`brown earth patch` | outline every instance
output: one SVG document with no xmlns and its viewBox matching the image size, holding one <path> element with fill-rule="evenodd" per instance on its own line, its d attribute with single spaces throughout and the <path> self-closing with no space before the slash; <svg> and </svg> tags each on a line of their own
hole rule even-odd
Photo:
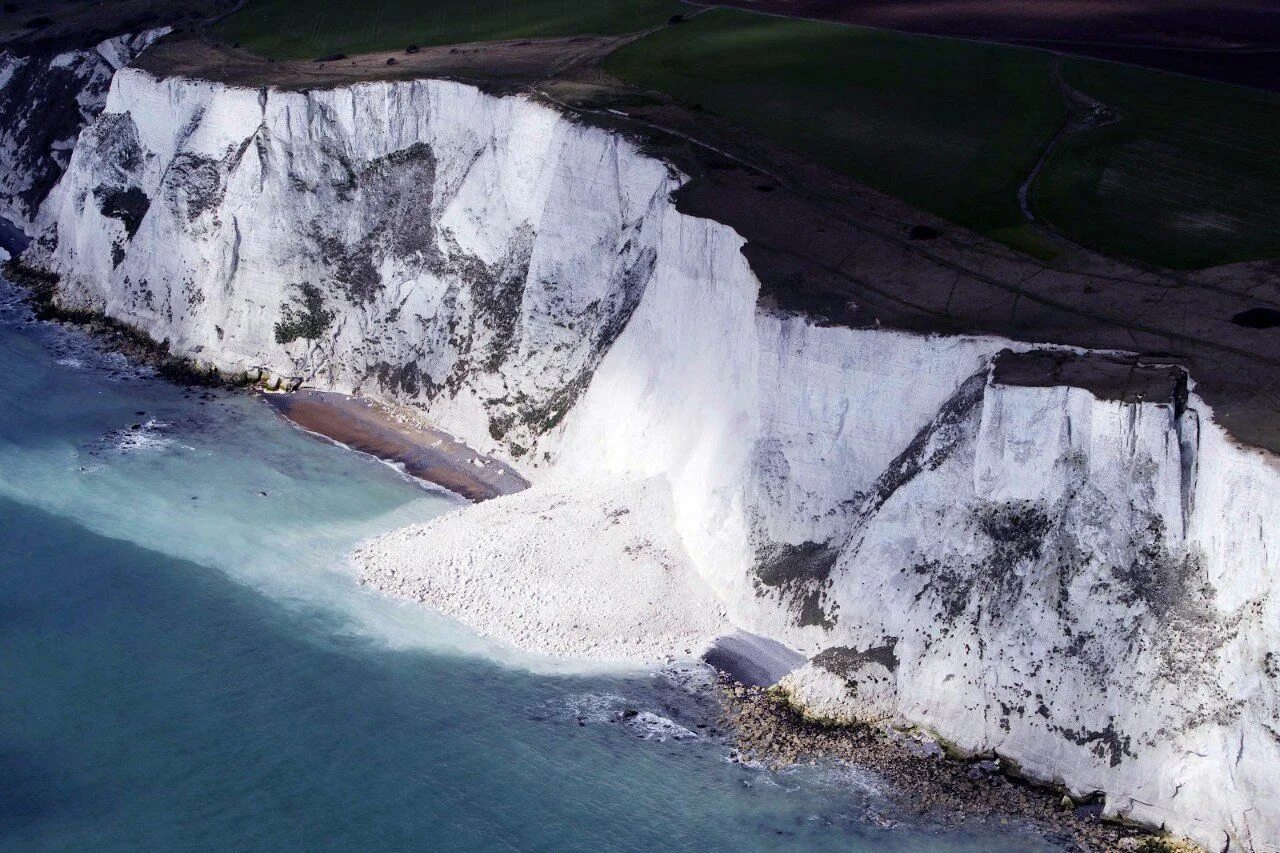
<svg viewBox="0 0 1280 853">
<path fill-rule="evenodd" d="M 1260 0 L 1000 0 L 897 0 L 890 2 L 835 0 L 723 0 L 720 5 L 791 17 L 809 18 L 922 34 L 961 37 L 1032 46 L 1198 76 L 1219 81 L 1280 91 L 1280 19 L 1271 3 Z"/>
<path fill-rule="evenodd" d="M 541 40 L 502 41 L 452 46 L 424 47 L 412 52 L 401 50 L 364 54 L 327 61 L 300 60 L 276 61 L 192 33 L 164 39 L 146 52 L 136 65 L 158 76 L 186 76 L 249 87 L 272 86 L 283 89 L 327 88 L 369 81 L 423 79 L 433 77 L 479 79 L 491 82 L 540 80 L 577 65 L 597 61 L 624 41 L 627 37 L 583 36 Z"/>
<path fill-rule="evenodd" d="M 528 487 L 528 482 L 504 463 L 482 455 L 446 433 L 405 414 L 362 398 L 313 390 L 301 390 L 296 392 L 263 394 L 263 399 L 285 418 L 303 429 L 380 459 L 402 465 L 407 474 L 442 487 L 471 501 L 477 502 L 520 491 Z"/>
</svg>

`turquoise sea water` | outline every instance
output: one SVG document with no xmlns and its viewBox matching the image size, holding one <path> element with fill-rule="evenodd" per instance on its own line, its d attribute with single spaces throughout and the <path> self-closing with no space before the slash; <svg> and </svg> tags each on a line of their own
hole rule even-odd
<svg viewBox="0 0 1280 853">
<path fill-rule="evenodd" d="M 632 674 L 577 673 L 505 653 L 422 608 L 385 600 L 355 584 L 345 557 L 361 538 L 455 508 L 457 501 L 409 482 L 389 467 L 303 435 L 252 397 L 179 388 L 99 352 L 75 332 L 31 321 L 0 284 L 0 547 L 0 848 L 7 850 L 347 849 L 352 850 L 719 850 L 968 851 L 1051 849 L 1028 834 L 922 826 L 896 813 L 869 774 L 829 766 L 779 773 L 732 763 L 696 667 Z"/>
</svg>

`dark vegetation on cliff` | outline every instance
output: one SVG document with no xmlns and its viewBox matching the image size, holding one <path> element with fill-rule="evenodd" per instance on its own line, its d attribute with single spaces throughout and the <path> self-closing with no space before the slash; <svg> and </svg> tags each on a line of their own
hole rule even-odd
<svg viewBox="0 0 1280 853">
<path fill-rule="evenodd" d="M 307 281 L 296 286 L 299 291 L 296 305 L 286 304 L 281 306 L 282 319 L 274 324 L 274 335 L 277 343 L 288 344 L 299 339 L 310 340 L 319 339 L 331 324 L 334 318 L 333 312 L 324 309 L 324 298 L 319 288 Z"/>
<path fill-rule="evenodd" d="M 105 216 L 121 220 L 130 239 L 134 237 L 150 205 L 150 199 L 141 189 L 134 187 L 124 189 L 100 187 L 94 192 L 100 202 L 100 211 Z"/>
</svg>

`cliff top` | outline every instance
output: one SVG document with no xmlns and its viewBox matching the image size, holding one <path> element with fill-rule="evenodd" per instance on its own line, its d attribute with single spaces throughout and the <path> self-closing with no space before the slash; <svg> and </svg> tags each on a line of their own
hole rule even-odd
<svg viewBox="0 0 1280 853">
<path fill-rule="evenodd" d="M 445 77 L 467 80 L 478 84 L 513 83 L 527 84 L 550 77 L 570 65 L 596 62 L 618 46 L 622 39 L 614 36 L 576 36 L 536 40 L 512 40 L 418 48 L 412 51 L 401 49 L 319 60 L 270 60 L 242 49 L 194 34 L 182 34 L 163 40 L 138 59 L 137 66 L 158 76 L 187 76 L 246 87 L 270 86 L 282 89 L 302 90 L 350 85 L 361 82 Z"/>
<path fill-rule="evenodd" d="M 104 40 L 128 33 L 132 34 L 164 26 L 190 30 L 243 5 L 243 0 L 85 0 L 28 0 L 21 3 L 4 3 L 0 8 L 0 49 L 20 55 L 45 55 L 90 48 Z"/>
<path fill-rule="evenodd" d="M 1028 387 L 1061 386 L 1077 387 L 1087 390 L 1099 399 L 1115 400 L 1127 403 L 1151 403 L 1172 405 L 1179 409 L 1185 406 L 1187 394 L 1186 372 L 1174 365 L 1145 363 L 1140 357 L 1105 353 L 1078 353 L 1061 350 L 1033 350 L 1020 353 L 1005 349 L 994 361 L 992 381 L 1000 385 Z"/>
</svg>

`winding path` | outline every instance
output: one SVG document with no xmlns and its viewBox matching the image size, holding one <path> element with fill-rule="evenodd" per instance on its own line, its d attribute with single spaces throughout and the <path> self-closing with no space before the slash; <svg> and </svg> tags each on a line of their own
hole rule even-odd
<svg viewBox="0 0 1280 853">
<path fill-rule="evenodd" d="M 1044 165 L 1065 138 L 1087 130 L 1103 127 L 1120 121 L 1122 116 L 1117 110 L 1078 90 L 1067 83 L 1062 73 L 1063 56 L 1055 55 L 1050 65 L 1050 72 L 1053 80 L 1064 98 L 1067 115 L 1062 125 L 1044 148 L 1030 172 L 1020 186 L 1017 193 L 1020 207 L 1028 221 L 1047 227 L 1059 238 L 1068 239 L 1056 230 L 1040 221 L 1034 211 L 1030 198 L 1034 183 Z"/>
</svg>

